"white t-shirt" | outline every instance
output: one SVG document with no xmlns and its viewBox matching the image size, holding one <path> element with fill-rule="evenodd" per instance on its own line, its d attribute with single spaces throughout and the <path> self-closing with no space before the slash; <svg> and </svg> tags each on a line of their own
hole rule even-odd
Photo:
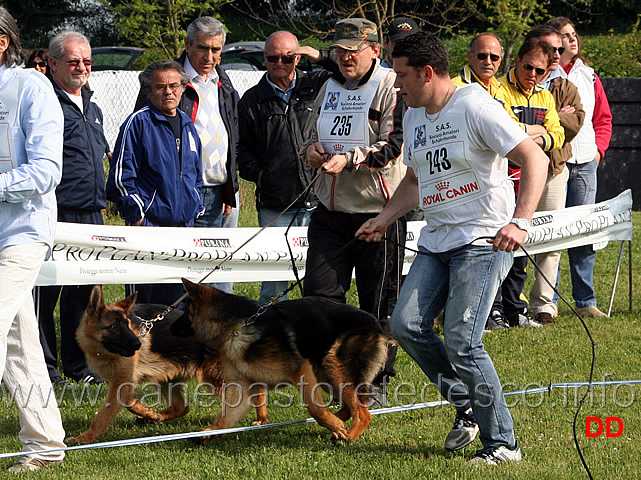
<svg viewBox="0 0 641 480">
<path fill-rule="evenodd" d="M 479 238 L 494 236 L 512 217 L 515 206 L 513 185 L 508 176 L 506 155 L 528 136 L 511 118 L 500 103 L 495 100 L 479 85 L 472 84 L 457 88 L 444 108 L 436 114 L 430 116 L 424 108 L 409 108 L 403 120 L 405 164 L 412 168 L 418 179 L 419 195 L 419 205 L 425 212 L 426 226 L 422 229 L 418 244 L 431 252 L 437 253 L 444 252 L 466 245 Z"/>
</svg>

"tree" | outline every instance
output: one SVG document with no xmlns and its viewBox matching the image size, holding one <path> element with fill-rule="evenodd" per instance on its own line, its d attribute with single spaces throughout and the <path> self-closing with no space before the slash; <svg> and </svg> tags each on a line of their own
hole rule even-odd
<svg viewBox="0 0 641 480">
<path fill-rule="evenodd" d="M 72 0 L 2 0 L 0 4 L 8 10 L 15 19 L 21 31 L 21 41 L 23 46 L 27 49 L 42 48 L 48 46 L 51 31 L 64 24 L 71 18 L 75 17 L 76 11 Z"/>
<path fill-rule="evenodd" d="M 367 18 L 377 24 L 382 31 L 396 17 L 401 15 L 414 18 L 432 31 L 443 32 L 451 32 L 472 16 L 465 0 L 435 0 L 428 2 L 417 0 L 264 0 L 236 0 L 229 4 L 231 8 L 255 21 L 249 27 L 259 38 L 264 38 L 270 33 L 276 30 L 288 30 L 302 38 L 310 36 L 322 37 L 326 38 L 332 34 L 334 25 L 338 20 L 353 17 Z"/>
<path fill-rule="evenodd" d="M 121 36 L 127 40 L 128 44 L 148 48 L 148 58 L 177 58 L 184 48 L 184 40 L 188 24 L 196 18 L 206 15 L 215 16 L 221 5 L 225 4 L 228 0 L 125 0 L 116 2 L 113 8 L 115 15 L 114 24 L 120 31 Z"/>
</svg>

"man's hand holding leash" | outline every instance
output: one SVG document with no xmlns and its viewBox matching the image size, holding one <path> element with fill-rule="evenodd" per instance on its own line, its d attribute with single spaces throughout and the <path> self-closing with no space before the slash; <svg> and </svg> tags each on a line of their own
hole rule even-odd
<svg viewBox="0 0 641 480">
<path fill-rule="evenodd" d="M 324 148 L 320 142 L 315 142 L 307 147 L 307 158 L 309 165 L 313 168 L 322 168 L 324 172 L 332 176 L 336 176 L 342 172 L 347 165 L 347 159 L 345 155 L 341 154 L 337 155 L 333 155 L 325 152 Z"/>
</svg>

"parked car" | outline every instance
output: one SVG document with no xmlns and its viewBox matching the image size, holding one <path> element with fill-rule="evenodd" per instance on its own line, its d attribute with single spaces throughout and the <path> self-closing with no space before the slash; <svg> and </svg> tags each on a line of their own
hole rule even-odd
<svg viewBox="0 0 641 480">
<path fill-rule="evenodd" d="M 238 42 L 229 44 L 224 46 L 221 55 L 221 67 L 225 70 L 254 70 L 252 71 L 266 70 L 264 63 L 264 50 L 265 42 L 260 41 L 254 42 Z"/>
<path fill-rule="evenodd" d="M 225 70 L 242 70 L 265 71 L 264 58 L 265 41 L 253 41 L 251 42 L 238 42 L 229 44 L 224 46 L 221 55 L 221 67 Z M 305 58 L 301 58 L 297 67 L 306 71 L 310 71 L 316 68 L 312 62 Z"/>
<path fill-rule="evenodd" d="M 92 71 L 115 70 L 129 70 L 137 58 L 143 54 L 145 50 L 144 48 L 115 46 L 109 47 L 97 47 L 92 49 L 92 56 L 93 60 Z"/>
</svg>

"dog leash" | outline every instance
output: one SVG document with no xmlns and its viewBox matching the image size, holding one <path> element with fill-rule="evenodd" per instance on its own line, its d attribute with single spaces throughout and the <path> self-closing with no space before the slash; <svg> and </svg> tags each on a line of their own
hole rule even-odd
<svg viewBox="0 0 641 480">
<path fill-rule="evenodd" d="M 277 300 L 287 294 L 297 286 L 300 286 L 302 291 L 302 282 L 306 276 L 322 267 L 328 267 L 327 263 L 323 263 L 318 265 L 314 268 L 306 272 L 306 275 L 292 283 L 287 289 L 272 298 L 270 302 L 261 306 L 256 313 L 252 315 L 243 323 L 242 328 L 248 327 L 256 321 L 258 317 L 266 311 L 268 307 L 275 304 Z M 351 245 L 353 243 L 359 239 L 355 237 L 335 252 L 334 256 L 336 256 Z M 240 333 L 237 331 L 232 332 L 232 336 L 236 336 Z"/>
<path fill-rule="evenodd" d="M 309 191 L 312 186 L 323 172 L 321 168 L 314 177 L 305 188 L 289 205 L 231 253 L 228 257 L 225 258 L 202 278 L 197 283 L 203 283 L 211 274 L 220 269 L 223 264 L 232 259 L 232 257 L 254 239 L 267 228 L 269 227 L 286 212 L 300 201 Z M 138 337 L 144 337 L 150 332 L 156 322 L 162 320 L 184 300 L 189 295 L 186 291 L 182 296 L 160 313 L 151 319 L 143 319 L 140 325 Z M 281 297 L 287 293 L 288 289 L 272 299 L 265 307 L 273 304 Z M 255 317 L 251 323 L 261 314 L 263 313 L 265 309 L 260 310 L 250 318 Z M 293 263 L 293 255 L 290 247 L 290 254 Z M 294 265 L 295 274 L 297 277 L 297 271 Z M 288 229 L 293 223 L 293 218 Z M 287 243 L 289 248 L 289 241 Z"/>
</svg>

